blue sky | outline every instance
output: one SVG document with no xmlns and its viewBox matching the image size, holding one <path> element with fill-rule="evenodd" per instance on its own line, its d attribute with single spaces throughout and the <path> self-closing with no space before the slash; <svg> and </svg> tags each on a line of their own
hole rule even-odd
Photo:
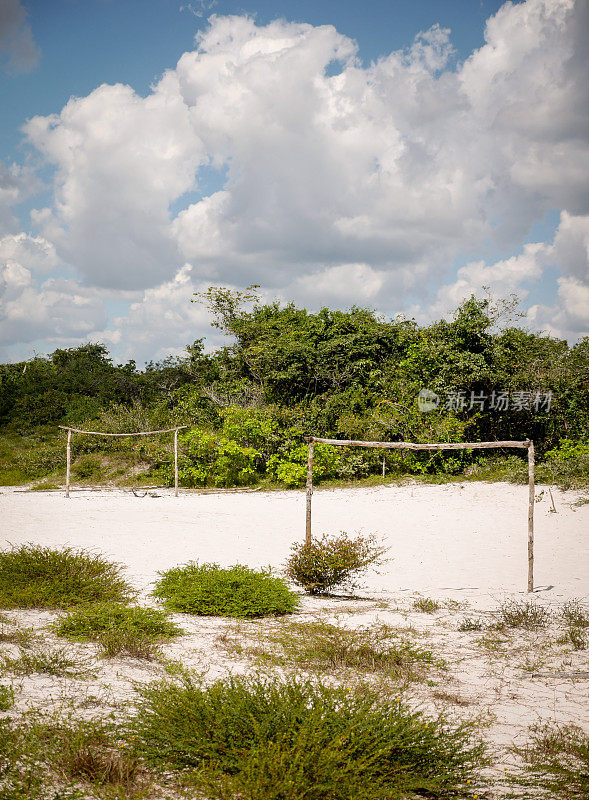
<svg viewBox="0 0 589 800">
<path fill-rule="evenodd" d="M 8 361 L 93 339 L 104 341 L 118 358 L 148 359 L 179 351 L 196 336 L 211 335 L 205 312 L 188 303 L 192 292 L 215 282 L 238 287 L 259 282 L 266 296 L 308 305 L 368 305 L 388 314 L 402 313 L 422 321 L 448 315 L 468 293 L 519 294 L 527 326 L 575 341 L 588 333 L 587 246 L 587 84 L 587 5 L 581 0 L 532 0 L 506 5 L 496 0 L 323 2 L 211 2 L 207 0 L 0 0 L 0 55 L 4 113 L 0 129 L 0 312 L 0 354 Z"/>
</svg>

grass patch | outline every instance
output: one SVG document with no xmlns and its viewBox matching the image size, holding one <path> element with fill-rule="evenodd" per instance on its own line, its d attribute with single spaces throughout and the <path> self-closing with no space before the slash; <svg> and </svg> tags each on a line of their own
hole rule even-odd
<svg viewBox="0 0 589 800">
<path fill-rule="evenodd" d="M 403 681 L 416 680 L 422 678 L 427 670 L 433 666 L 442 667 L 444 662 L 436 659 L 431 651 L 423 649 L 406 640 L 400 638 L 395 630 L 385 624 L 359 630 L 348 629 L 321 621 L 282 624 L 277 631 L 266 635 L 269 642 L 279 647 L 279 654 L 274 654 L 276 662 L 285 666 L 295 664 L 306 669 L 329 672 L 351 670 L 363 673 L 375 673 Z"/>
<path fill-rule="evenodd" d="M 152 659 L 158 654 L 157 644 L 184 633 L 181 629 L 171 621 L 165 613 L 156 609 L 112 603 L 105 603 L 79 607 L 58 621 L 53 627 L 57 635 L 81 641 L 94 641 L 102 647 L 104 657 L 123 655 L 139 658 Z"/>
<path fill-rule="evenodd" d="M 511 628 L 522 628 L 526 630 L 535 630 L 546 627 L 551 620 L 551 615 L 548 609 L 532 600 L 523 601 L 512 600 L 501 605 L 497 614 L 497 621 L 494 626 L 496 629 Z"/>
<path fill-rule="evenodd" d="M 180 775 L 207 796 L 256 800 L 372 800 L 405 797 L 415 790 L 426 796 L 449 796 L 455 792 L 467 793 L 467 782 L 484 762 L 484 748 L 476 739 L 472 722 L 453 726 L 443 718 L 429 719 L 364 684 L 352 692 L 307 681 L 233 677 L 205 686 L 187 677 L 181 683 L 159 682 L 144 689 L 138 712 L 131 726 L 136 752 L 150 762 Z"/>
<path fill-rule="evenodd" d="M 513 749 L 522 759 L 525 775 L 525 779 L 515 778 L 516 783 L 542 790 L 553 800 L 585 800 L 589 795 L 589 735 L 575 725 L 557 726 L 546 725 L 532 728 L 530 741 L 525 747 Z"/>
<path fill-rule="evenodd" d="M 165 606 L 170 610 L 205 616 L 223 616 L 241 618 L 249 618 L 290 613 L 298 607 L 299 599 L 295 592 L 291 591 L 284 580 L 273 575 L 270 570 L 254 570 L 242 565 L 223 568 L 216 564 L 199 564 L 192 562 L 186 565 L 158 573 L 161 577 L 156 586 L 153 595 L 164 602 Z"/>
<path fill-rule="evenodd" d="M 14 690 L 9 686 L 0 684 L 0 711 L 7 711 L 13 706 L 14 702 Z"/>
<path fill-rule="evenodd" d="M 99 555 L 87 551 L 65 548 L 60 550 L 31 544 L 25 544 L 0 553 L 0 601 L 5 608 L 67 608 L 82 604 L 107 601 L 124 602 L 130 599 L 133 594 L 131 587 L 121 576 L 121 567 Z"/>
<path fill-rule="evenodd" d="M 23 648 L 29 647 L 36 638 L 32 629 L 26 628 L 22 628 L 10 622 L 5 622 L 0 619 L 0 644 L 4 643 L 15 644 Z"/>
<path fill-rule="evenodd" d="M 19 656 L 13 657 L 5 656 L 0 663 L 0 668 L 5 671 L 20 675 L 43 674 L 55 676 L 66 676 L 79 675 L 84 666 L 79 659 L 72 658 L 71 654 L 64 648 L 49 650 L 40 649 L 36 650 L 25 650 L 20 648 Z"/>
<path fill-rule="evenodd" d="M 580 600 L 575 598 L 564 603 L 561 610 L 562 620 L 566 626 L 576 628 L 585 628 L 589 627 L 589 612 L 586 605 Z"/>
<path fill-rule="evenodd" d="M 324 534 L 322 538 L 312 540 L 311 543 L 293 544 L 291 548 L 291 554 L 285 566 L 284 573 L 310 595 L 327 594 L 336 589 L 351 591 L 358 586 L 359 577 L 370 567 L 381 563 L 386 550 L 378 545 L 374 536 L 364 536 L 350 537 L 346 532 L 335 537 Z"/>
<path fill-rule="evenodd" d="M 470 631 L 474 632 L 478 632 L 484 630 L 484 624 L 482 620 L 478 618 L 472 618 L 466 617 L 461 620 L 458 626 L 458 630 L 464 632 Z"/>
<path fill-rule="evenodd" d="M 440 609 L 440 603 L 430 598 L 419 598 L 413 601 L 413 608 L 424 613 L 433 613 Z"/>
<path fill-rule="evenodd" d="M 146 797 L 150 781 L 148 772 L 138 759 L 130 755 L 117 739 L 115 727 L 98 721 L 43 721 L 30 718 L 18 725 L 0 719 L 0 800 L 84 800 L 90 796 L 118 800 Z"/>
</svg>

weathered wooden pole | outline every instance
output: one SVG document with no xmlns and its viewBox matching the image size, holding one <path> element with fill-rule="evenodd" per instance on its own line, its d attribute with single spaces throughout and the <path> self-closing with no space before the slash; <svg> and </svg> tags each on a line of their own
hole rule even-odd
<svg viewBox="0 0 589 800">
<path fill-rule="evenodd" d="M 308 461 L 306 487 L 306 545 L 310 545 L 312 540 L 311 531 L 311 505 L 313 489 L 312 477 L 314 444 L 313 440 L 310 440 L 309 444 Z"/>
<path fill-rule="evenodd" d="M 382 474 L 383 480 L 385 477 L 385 456 L 383 456 L 382 465 Z"/>
<path fill-rule="evenodd" d="M 68 498 L 70 497 L 70 478 L 71 456 L 71 439 L 72 431 L 68 428 L 67 438 L 66 453 L 66 482 L 65 497 Z"/>
<path fill-rule="evenodd" d="M 527 592 L 533 592 L 534 586 L 534 577 L 533 573 L 534 563 L 534 513 L 535 491 L 535 469 L 534 446 L 533 441 L 529 441 L 528 449 L 529 494 L 528 519 L 528 579 Z"/>
<path fill-rule="evenodd" d="M 174 468 L 175 490 L 175 497 L 178 497 L 179 492 L 178 491 L 178 427 L 174 431 Z"/>
</svg>

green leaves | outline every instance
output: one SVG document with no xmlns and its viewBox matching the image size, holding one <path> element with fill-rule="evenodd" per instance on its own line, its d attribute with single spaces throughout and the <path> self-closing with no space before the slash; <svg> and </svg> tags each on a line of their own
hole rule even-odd
<svg viewBox="0 0 589 800">
<path fill-rule="evenodd" d="M 298 596 L 290 590 L 284 580 L 273 575 L 270 570 L 255 570 L 239 564 L 225 569 L 216 564 L 201 564 L 192 562 L 160 573 L 161 577 L 152 595 L 162 600 L 170 610 L 206 616 L 224 616 L 244 618 L 286 614 L 295 610 L 299 602 Z"/>
</svg>

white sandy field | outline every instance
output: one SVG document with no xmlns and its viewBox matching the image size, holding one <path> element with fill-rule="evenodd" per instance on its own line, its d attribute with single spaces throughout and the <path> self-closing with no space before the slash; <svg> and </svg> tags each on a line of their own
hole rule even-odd
<svg viewBox="0 0 589 800">
<path fill-rule="evenodd" d="M 586 604 L 589 596 L 589 506 L 577 492 L 552 489 L 555 513 L 547 487 L 536 486 L 535 521 L 535 592 L 526 594 L 528 487 L 509 484 L 469 482 L 438 485 L 413 484 L 314 491 L 312 534 L 345 532 L 375 534 L 388 549 L 388 562 L 366 575 L 356 598 L 303 598 L 297 621 L 320 619 L 355 629 L 385 623 L 445 660 L 447 667 L 434 672 L 427 681 L 409 683 L 400 689 L 407 701 L 429 713 L 441 710 L 456 718 L 477 717 L 487 722 L 482 734 L 494 751 L 494 765 L 486 774 L 496 780 L 515 762 L 508 746 L 525 743 L 530 725 L 546 722 L 573 723 L 589 731 L 589 650 L 575 649 L 567 639 L 559 615 L 562 604 L 575 598 Z M 281 569 L 293 542 L 305 539 L 305 491 L 205 493 L 183 491 L 178 499 L 169 490 L 153 490 L 140 497 L 123 490 L 75 490 L 68 500 L 59 492 L 29 492 L 7 487 L 0 489 L 0 549 L 24 543 L 92 549 L 120 563 L 146 603 L 158 571 L 193 560 Z M 37 708 L 52 712 L 74 704 L 79 713 L 107 713 L 133 703 L 135 681 L 148 681 L 164 674 L 163 662 L 128 658 L 100 659 L 94 644 L 67 646 L 91 663 L 91 676 L 15 676 L 16 709 Z M 246 643 L 260 640 L 271 627 L 290 624 L 286 619 L 243 622 L 178 614 L 173 616 L 187 634 L 162 647 L 163 654 L 214 679 L 230 672 L 248 672 L 259 668 Z M 491 630 L 502 602 L 531 599 L 551 609 L 553 622 L 538 631 Z M 11 622 L 39 631 L 45 648 L 65 645 L 44 627 L 57 617 L 51 611 L 7 611 Z M 413 604 L 420 596 L 435 599 L 441 605 L 435 613 L 421 613 Z M 498 782 L 492 789 L 481 787 L 485 797 L 505 797 L 510 790 Z M 459 630 L 464 617 L 481 619 L 483 631 Z M 16 645 L 0 643 L 0 656 L 16 652 Z"/>
</svg>

